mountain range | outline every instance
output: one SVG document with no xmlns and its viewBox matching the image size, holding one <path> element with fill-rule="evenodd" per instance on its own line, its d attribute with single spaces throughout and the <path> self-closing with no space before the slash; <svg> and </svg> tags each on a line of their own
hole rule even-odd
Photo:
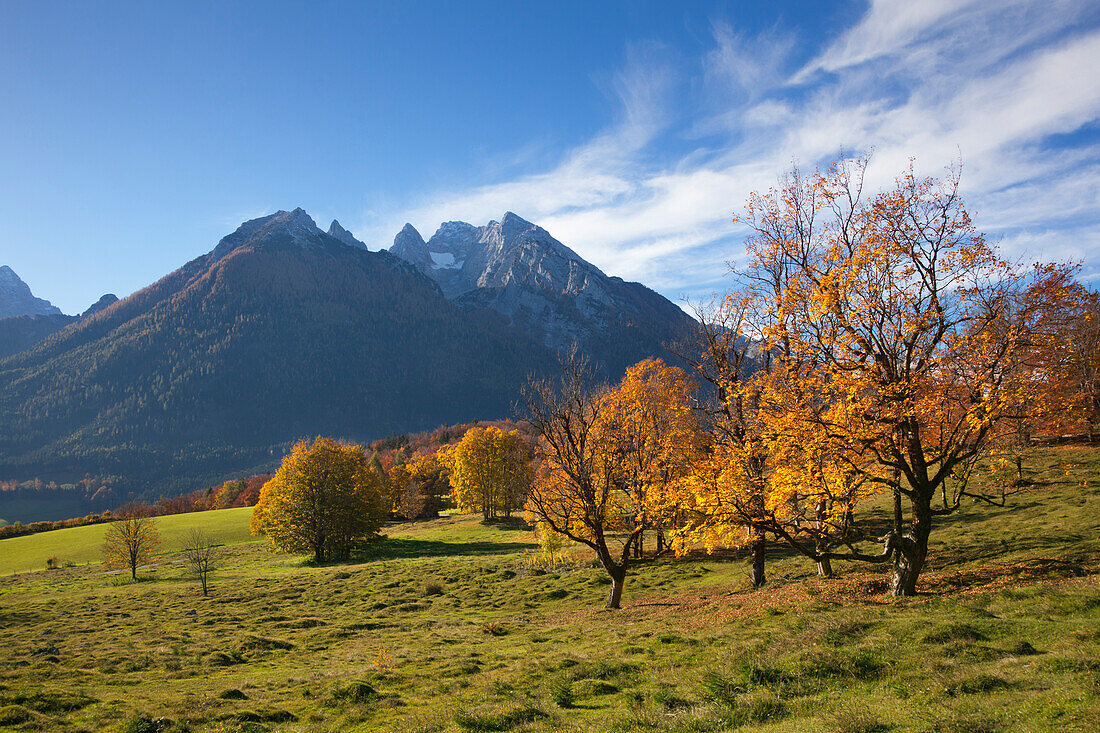
<svg viewBox="0 0 1100 733">
<path fill-rule="evenodd" d="M 447 423 L 507 416 L 527 376 L 553 370 L 559 350 L 576 341 L 607 378 L 617 378 L 629 364 L 646 356 L 667 355 L 662 344 L 688 333 L 694 322 L 672 303 L 643 286 L 607 276 L 543 230 L 511 213 L 480 228 L 459 222 L 444 223 L 426 243 L 411 225 L 399 232 L 390 251 L 372 251 L 334 220 L 326 233 L 302 210 L 297 208 L 246 222 L 209 251 L 149 286 L 117 302 L 107 297 L 80 317 L 51 313 L 0 318 L 0 338 L 11 322 L 44 317 L 71 319 L 57 330 L 0 361 L 0 482 L 50 481 L 69 485 L 93 475 L 111 483 L 118 491 L 148 497 L 191 490 L 231 476 L 273 467 L 293 440 L 323 434 L 363 441 Z"/>
</svg>

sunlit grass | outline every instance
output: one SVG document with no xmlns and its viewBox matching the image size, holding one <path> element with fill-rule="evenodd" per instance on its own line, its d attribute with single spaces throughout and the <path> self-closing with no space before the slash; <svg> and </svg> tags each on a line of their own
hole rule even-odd
<svg viewBox="0 0 1100 733">
<path fill-rule="evenodd" d="M 876 592 L 883 570 L 841 566 L 835 580 L 818 579 L 810 561 L 778 551 L 769 563 L 769 585 L 759 591 L 748 587 L 745 559 L 736 553 L 665 560 L 631 571 L 621 612 L 601 609 L 606 583 L 602 570 L 583 561 L 549 572 L 526 560 L 537 550 L 531 532 L 460 516 L 385 529 L 390 537 L 350 563 L 317 568 L 256 543 L 228 546 L 226 568 L 215 575 L 210 599 L 171 562 L 146 570 L 147 581 L 134 583 L 91 566 L 0 578 L 0 627 L 7 642 L 0 651 L 0 728 L 112 730 L 163 716 L 178 730 L 612 731 L 1091 731 L 1100 729 L 1100 529 L 1099 452 L 1061 449 L 1035 463 L 1059 469 L 1035 474 L 1035 488 L 1004 509 L 972 506 L 940 524 L 933 536 L 932 567 L 917 598 L 896 600 Z M 236 518 L 247 532 L 247 509 Z"/>
</svg>

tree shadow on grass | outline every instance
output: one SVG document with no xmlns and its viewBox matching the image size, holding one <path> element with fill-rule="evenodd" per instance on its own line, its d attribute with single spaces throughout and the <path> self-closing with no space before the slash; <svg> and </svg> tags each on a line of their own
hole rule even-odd
<svg viewBox="0 0 1100 733">
<path fill-rule="evenodd" d="M 495 542 L 489 541 L 451 542 L 404 538 L 385 538 L 363 545 L 354 551 L 350 562 L 354 563 L 377 560 L 413 558 L 466 556 L 471 555 L 496 555 L 509 554 L 534 549 L 538 546 L 530 542 Z"/>
</svg>

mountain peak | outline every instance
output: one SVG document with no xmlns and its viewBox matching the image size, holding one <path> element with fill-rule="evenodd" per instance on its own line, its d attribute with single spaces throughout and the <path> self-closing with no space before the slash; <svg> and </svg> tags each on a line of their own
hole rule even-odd
<svg viewBox="0 0 1100 733">
<path fill-rule="evenodd" d="M 367 249 L 366 245 L 355 237 L 351 232 L 342 227 L 338 221 L 334 219 L 332 222 L 328 231 L 328 235 L 352 247 L 363 249 Z"/>
<path fill-rule="evenodd" d="M 102 296 L 82 313 L 80 317 L 84 318 L 95 314 L 118 302 L 118 297 L 112 293 L 107 293 Z"/>
<path fill-rule="evenodd" d="M 247 244 L 260 244 L 272 238 L 283 241 L 289 238 L 294 243 L 303 247 L 315 246 L 322 239 L 324 232 L 318 228 L 314 220 L 302 208 L 298 207 L 291 211 L 279 210 L 273 214 L 246 221 L 239 226 L 234 232 L 221 239 L 211 254 L 213 262 L 219 260 L 238 247 Z"/>
<path fill-rule="evenodd" d="M 396 236 L 390 249 L 392 253 L 419 267 L 429 266 L 431 262 L 425 241 L 419 231 L 409 223 L 406 223 Z"/>
<path fill-rule="evenodd" d="M 52 315 L 61 314 L 60 309 L 52 305 L 49 301 L 35 297 L 26 283 L 7 265 L 2 265 L 0 269 L 0 318 L 25 315 Z"/>
<path fill-rule="evenodd" d="M 535 225 L 531 222 L 524 219 L 513 212 L 506 211 L 500 222 L 502 225 L 511 226 L 519 226 L 534 227 Z"/>
<path fill-rule="evenodd" d="M 299 207 L 289 212 L 280 210 L 271 216 L 271 223 L 280 225 L 292 231 L 307 233 L 318 233 L 321 231 L 312 218 L 304 209 Z"/>
</svg>

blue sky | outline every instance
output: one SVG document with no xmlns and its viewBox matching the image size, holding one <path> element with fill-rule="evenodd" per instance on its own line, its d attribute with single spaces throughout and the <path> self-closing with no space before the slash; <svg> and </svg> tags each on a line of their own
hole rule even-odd
<svg viewBox="0 0 1100 733">
<path fill-rule="evenodd" d="M 609 273 L 644 282 L 677 302 L 724 289 L 726 262 L 740 257 L 742 234 L 730 220 L 751 190 L 769 187 L 792 162 L 814 167 L 845 151 L 875 150 L 872 179 L 884 185 L 915 155 L 919 172 L 934 174 L 961 157 L 964 195 L 977 223 L 1014 259 L 1079 259 L 1094 285 L 1100 276 L 1100 6 L 1090 0 L 829 3 L 689 2 L 68 3 L 0 1 L 0 262 L 14 268 L 39 296 L 77 313 L 105 292 L 127 295 L 209 249 L 244 219 L 302 205 L 324 227 L 335 217 L 375 250 L 387 246 L 406 220 L 428 237 L 444 219 L 484 223 L 510 210 L 534 221 Z"/>
</svg>

